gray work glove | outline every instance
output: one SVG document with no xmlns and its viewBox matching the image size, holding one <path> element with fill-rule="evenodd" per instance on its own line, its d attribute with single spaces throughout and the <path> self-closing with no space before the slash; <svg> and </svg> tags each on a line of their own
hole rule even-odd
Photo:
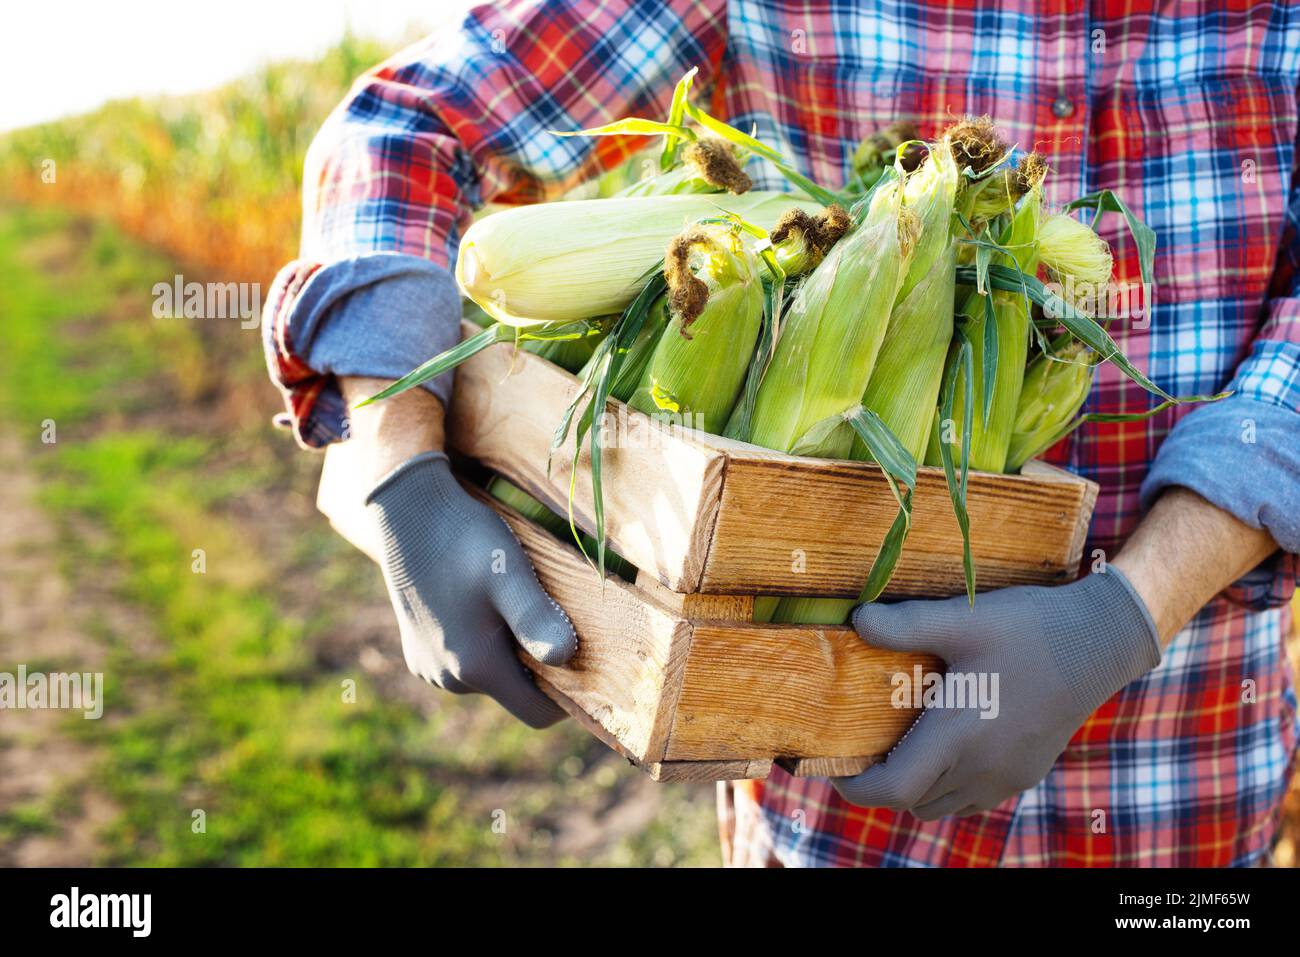
<svg viewBox="0 0 1300 957">
<path fill-rule="evenodd" d="M 853 626 L 870 645 L 897 651 L 935 654 L 946 662 L 949 673 L 986 678 L 985 689 L 995 688 L 990 676 L 997 675 L 995 708 L 963 707 L 927 708 L 885 761 L 856 776 L 832 781 L 843 798 L 857 805 L 909 810 L 922 821 L 986 811 L 1042 781 L 1075 732 L 1111 695 L 1157 665 L 1161 656 L 1157 632 L 1147 608 L 1123 574 L 1112 568 L 1061 587 L 1013 587 L 978 595 L 972 609 L 964 597 L 942 600 L 860 605 L 853 614 Z"/>
<path fill-rule="evenodd" d="M 399 625 L 402 647 L 409 670 L 450 693 L 486 693 L 522 721 L 535 728 L 550 726 L 564 717 L 564 711 L 539 689 L 515 653 L 518 646 L 541 663 L 557 666 L 568 661 L 576 651 L 577 639 L 567 616 L 543 590 L 526 555 L 510 529 L 490 507 L 470 497 L 453 478 L 445 453 L 431 452 L 415 456 L 382 479 L 366 499 L 367 508 L 381 531 L 382 568 Z"/>
</svg>

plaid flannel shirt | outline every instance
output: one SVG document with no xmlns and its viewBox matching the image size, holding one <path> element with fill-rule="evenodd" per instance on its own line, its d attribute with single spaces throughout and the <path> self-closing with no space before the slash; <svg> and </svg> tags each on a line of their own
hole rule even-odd
<svg viewBox="0 0 1300 957">
<path fill-rule="evenodd" d="M 991 114 L 1009 141 L 1044 151 L 1053 163 L 1047 199 L 1059 203 L 1104 187 L 1116 190 L 1157 233 L 1156 291 L 1150 323 L 1122 323 L 1113 330 L 1122 349 L 1163 388 L 1176 395 L 1235 389 L 1232 399 L 1200 410 L 1181 406 L 1136 423 L 1088 425 L 1057 445 L 1047 458 L 1100 483 L 1088 554 L 1114 554 L 1162 487 L 1184 484 L 1254 525 L 1266 527 L 1294 554 L 1300 484 L 1300 187 L 1295 183 L 1300 14 L 1292 4 L 1230 0 L 1224 3 L 919 2 L 562 0 L 476 7 L 456 30 L 429 37 L 369 72 L 330 118 L 308 154 L 301 258 L 281 270 L 265 310 L 268 361 L 302 444 L 321 445 L 340 436 L 344 414 L 334 376 L 403 372 L 429 356 L 415 351 L 454 337 L 457 316 L 422 313 L 399 296 L 385 307 L 381 274 L 424 268 L 440 290 L 473 208 L 487 202 L 530 202 L 555 196 L 648 145 L 639 138 L 559 138 L 548 132 L 594 126 L 624 115 L 662 116 L 676 80 L 692 66 L 710 109 L 770 143 L 821 183 L 841 184 L 855 143 L 897 118 L 913 119 L 926 137 L 964 114 Z M 1248 864 L 1267 851 L 1296 748 L 1296 703 L 1283 648 L 1297 560 L 1285 552 L 1209 605 L 1175 640 L 1157 669 L 1119 693 L 1084 724 L 1044 782 L 988 814 L 923 824 L 907 813 L 849 807 L 823 780 L 795 780 L 781 774 L 721 790 L 724 851 L 730 864 Z M 1150 396 L 1105 364 L 1085 409 L 1124 413 L 1149 408 Z M 331 328 L 389 345 L 386 361 L 345 359 L 319 342 Z M 1138 281 L 1135 246 L 1115 216 L 1101 231 L 1113 247 L 1119 281 Z M 751 171 L 760 187 L 780 188 L 775 170 L 756 162 Z"/>
</svg>

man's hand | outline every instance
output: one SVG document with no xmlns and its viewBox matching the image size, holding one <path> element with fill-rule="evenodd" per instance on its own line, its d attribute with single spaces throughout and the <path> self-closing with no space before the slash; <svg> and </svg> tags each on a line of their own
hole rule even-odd
<svg viewBox="0 0 1300 957">
<path fill-rule="evenodd" d="M 365 504 L 378 529 L 382 552 L 381 565 L 398 621 L 404 655 L 411 672 L 452 693 L 484 692 L 531 727 L 545 727 L 565 717 L 563 710 L 540 691 L 516 654 L 518 646 L 543 664 L 564 664 L 576 652 L 576 636 L 564 612 L 546 595 L 518 541 L 492 509 L 468 496 L 456 481 L 442 452 L 442 407 L 436 398 L 418 388 L 375 406 L 354 411 L 349 441 L 361 443 L 376 483 Z M 372 379 L 344 379 L 343 390 L 349 405 L 388 384 Z"/>
<path fill-rule="evenodd" d="M 884 762 L 857 776 L 833 781 L 841 795 L 855 804 L 909 810 L 924 821 L 988 810 L 1041 781 L 1084 720 L 1111 695 L 1159 663 L 1162 647 L 1213 596 L 1277 548 L 1267 533 L 1249 527 L 1187 490 L 1174 489 L 1161 498 L 1123 551 L 1107 569 L 1067 586 L 1009 588 L 978 595 L 973 610 L 964 598 L 861 605 L 853 616 L 854 627 L 869 644 L 894 650 L 933 653 L 946 660 L 950 674 L 998 676 L 997 717 L 982 718 L 977 708 L 928 709 Z"/>
</svg>

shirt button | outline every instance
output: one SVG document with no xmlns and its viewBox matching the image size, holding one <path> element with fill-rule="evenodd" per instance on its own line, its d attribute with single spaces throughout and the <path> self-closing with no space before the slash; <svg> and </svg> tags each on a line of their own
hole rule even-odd
<svg viewBox="0 0 1300 957">
<path fill-rule="evenodd" d="M 1055 116 L 1062 119 L 1066 118 L 1072 115 L 1074 111 L 1074 104 L 1070 99 L 1064 96 L 1059 96 L 1054 101 L 1052 105 L 1052 111 Z"/>
</svg>

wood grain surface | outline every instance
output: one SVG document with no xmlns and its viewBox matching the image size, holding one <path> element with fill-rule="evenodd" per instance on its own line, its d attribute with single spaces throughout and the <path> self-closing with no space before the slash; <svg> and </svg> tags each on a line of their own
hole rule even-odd
<svg viewBox="0 0 1300 957">
<path fill-rule="evenodd" d="M 882 472 L 872 463 L 832 461 L 789 456 L 678 426 L 658 423 L 613 401 L 607 405 L 614 422 L 602 465 L 608 545 L 673 592 L 736 595 L 814 595 L 857 596 L 897 509 Z M 567 509 L 572 462 L 572 440 L 546 464 L 553 431 L 578 387 L 578 379 L 544 360 L 501 343 L 486 350 L 459 367 L 448 432 L 455 448 L 496 470 L 561 512 Z M 968 503 L 978 586 L 982 591 L 1011 584 L 1069 582 L 1077 573 L 1097 485 L 1041 463 L 1029 463 L 1020 475 L 971 474 Z M 945 596 L 963 593 L 962 544 L 942 470 L 922 467 L 918 472 L 913 528 L 886 597 Z M 584 446 L 576 476 L 574 515 L 581 528 L 594 533 L 588 453 Z"/>
</svg>

